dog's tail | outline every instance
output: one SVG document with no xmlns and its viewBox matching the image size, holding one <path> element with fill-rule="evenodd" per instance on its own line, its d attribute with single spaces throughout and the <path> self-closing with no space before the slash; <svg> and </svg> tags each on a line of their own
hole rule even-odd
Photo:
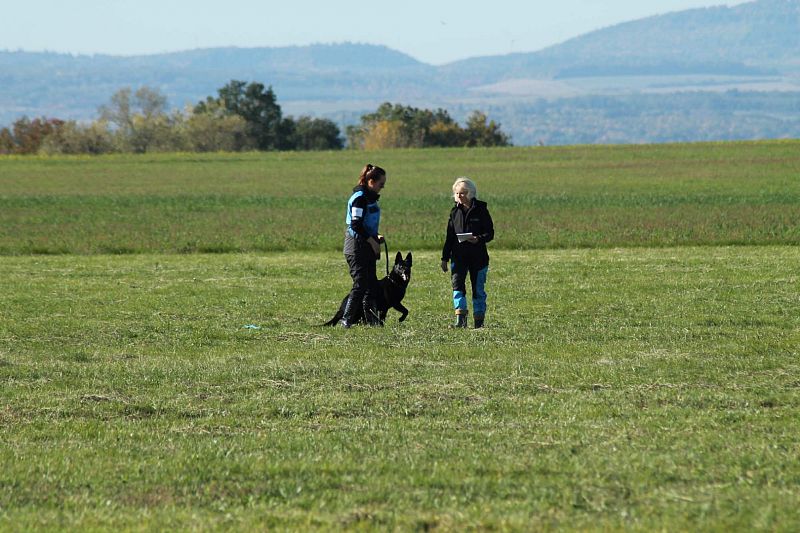
<svg viewBox="0 0 800 533">
<path fill-rule="evenodd" d="M 327 322 L 323 324 L 320 325 L 323 327 L 329 327 L 334 326 L 340 321 L 344 314 L 340 311 L 335 314 L 333 318 Z"/>
<path fill-rule="evenodd" d="M 324 327 L 329 327 L 337 325 L 343 317 L 346 304 L 349 294 L 342 300 L 339 308 L 333 318 L 320 326 Z"/>
</svg>

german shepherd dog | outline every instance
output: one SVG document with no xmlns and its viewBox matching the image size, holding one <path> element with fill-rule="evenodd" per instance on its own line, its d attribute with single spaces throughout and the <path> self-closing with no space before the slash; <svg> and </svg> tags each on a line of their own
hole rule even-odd
<svg viewBox="0 0 800 533">
<path fill-rule="evenodd" d="M 412 256 L 410 251 L 404 260 L 401 253 L 397 252 L 393 268 L 387 276 L 378 281 L 378 293 L 376 297 L 376 304 L 379 314 L 380 324 L 383 325 L 389 308 L 393 308 L 401 313 L 399 323 L 405 320 L 409 312 L 407 308 L 401 303 L 411 278 Z M 348 296 L 345 296 L 337 312 L 332 319 L 327 322 L 322 326 L 335 326 L 343 316 L 346 303 Z M 354 323 L 364 322 L 363 309 Z"/>
</svg>

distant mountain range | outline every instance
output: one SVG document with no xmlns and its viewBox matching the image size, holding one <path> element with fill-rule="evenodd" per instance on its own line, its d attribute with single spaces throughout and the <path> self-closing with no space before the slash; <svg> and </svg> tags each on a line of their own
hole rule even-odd
<svg viewBox="0 0 800 533">
<path fill-rule="evenodd" d="M 0 125 L 6 125 L 23 115 L 79 119 L 96 119 L 97 111 L 119 88 L 146 86 L 160 88 L 174 108 L 198 102 L 234 78 L 272 85 L 286 114 L 326 116 L 343 124 L 357 120 L 360 113 L 372 111 L 383 101 L 426 107 L 446 107 L 458 118 L 473 109 L 493 110 L 502 119 L 512 108 L 540 101 L 598 95 L 614 96 L 674 93 L 690 91 L 720 92 L 733 91 L 783 92 L 800 90 L 800 0 L 760 0 L 736 6 L 695 9 L 632 21 L 595 31 L 540 51 L 468 59 L 441 66 L 428 65 L 387 47 L 352 43 L 276 48 L 218 48 L 133 57 L 97 55 L 91 56 L 15 51 L 0 52 Z M 510 133 L 519 145 L 531 142 L 515 115 Z"/>
<path fill-rule="evenodd" d="M 688 10 L 636 20 L 589 33 L 537 52 L 509 54 L 504 56 L 469 59 L 449 64 L 443 69 L 456 75 L 466 72 L 489 83 L 501 78 L 574 76 L 577 72 L 586 71 L 594 75 L 606 74 L 610 75 L 660 72 L 675 73 L 729 73 L 733 75 L 800 72 L 800 0 L 761 0 L 732 7 L 723 6 Z"/>
</svg>

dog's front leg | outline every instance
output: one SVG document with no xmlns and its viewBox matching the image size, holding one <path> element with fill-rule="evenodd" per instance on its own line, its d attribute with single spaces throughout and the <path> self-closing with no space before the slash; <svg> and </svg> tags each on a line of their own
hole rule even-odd
<svg viewBox="0 0 800 533">
<path fill-rule="evenodd" d="M 407 308 L 400 303 L 399 303 L 394 306 L 394 309 L 402 313 L 402 316 L 399 318 L 399 322 L 403 322 L 406 318 L 409 312 Z"/>
</svg>

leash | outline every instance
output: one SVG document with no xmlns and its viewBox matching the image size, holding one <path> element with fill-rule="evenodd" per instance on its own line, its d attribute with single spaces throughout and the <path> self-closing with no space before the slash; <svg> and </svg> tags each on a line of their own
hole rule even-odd
<svg viewBox="0 0 800 533">
<path fill-rule="evenodd" d="M 383 241 L 385 251 L 386 271 L 386 275 L 389 276 L 389 260 L 388 245 L 386 240 L 384 237 L 384 243 Z"/>
</svg>

